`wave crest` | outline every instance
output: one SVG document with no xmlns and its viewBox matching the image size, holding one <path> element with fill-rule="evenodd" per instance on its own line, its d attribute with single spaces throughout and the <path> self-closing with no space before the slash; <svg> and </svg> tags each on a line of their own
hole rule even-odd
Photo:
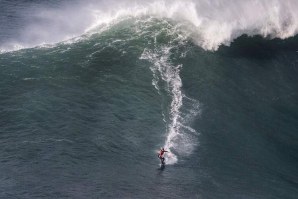
<svg viewBox="0 0 298 199">
<path fill-rule="evenodd" d="M 43 44 L 51 44 L 67 40 L 72 36 L 73 37 L 96 32 L 97 27 L 112 24 L 127 17 L 142 17 L 147 16 L 159 18 L 165 18 L 175 22 L 180 29 L 198 45 L 207 50 L 217 50 L 220 45 L 229 45 L 236 38 L 244 34 L 249 36 L 260 35 L 264 37 L 277 38 L 285 39 L 296 35 L 298 31 L 298 2 L 294 0 L 273 1 L 271 0 L 255 1 L 249 0 L 240 1 L 226 0 L 191 0 L 187 1 L 177 0 L 157 0 L 151 3 L 140 0 L 135 2 L 125 1 L 93 2 L 89 0 L 89 2 L 84 1 L 81 5 L 70 5 L 58 10 L 39 10 L 35 17 L 36 19 L 29 23 L 22 32 L 21 37 L 12 39 L 10 43 L 6 43 L 1 46 L 2 51 L 31 47 Z"/>
</svg>

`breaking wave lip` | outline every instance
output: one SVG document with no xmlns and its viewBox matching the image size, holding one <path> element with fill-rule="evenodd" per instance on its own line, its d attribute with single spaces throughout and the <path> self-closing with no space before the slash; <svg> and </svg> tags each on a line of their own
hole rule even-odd
<svg viewBox="0 0 298 199">
<path fill-rule="evenodd" d="M 60 10 L 47 10 L 46 14 L 37 15 L 42 19 L 52 22 L 53 25 L 48 27 L 47 23 L 34 24 L 30 24 L 25 29 L 22 38 L 17 39 L 13 42 L 0 47 L 2 53 L 4 52 L 48 44 L 59 43 L 81 35 L 97 33 L 99 27 L 104 26 L 108 27 L 114 23 L 127 17 L 134 17 L 149 16 L 159 18 L 166 18 L 178 24 L 185 35 L 193 40 L 198 45 L 206 50 L 217 50 L 220 45 L 230 45 L 231 42 L 238 37 L 245 34 L 249 36 L 260 35 L 264 37 L 284 39 L 295 36 L 298 32 L 298 2 L 294 0 L 273 1 L 271 0 L 255 1 L 247 0 L 240 1 L 226 0 L 190 0 L 186 1 L 180 0 L 156 0 L 150 3 L 140 0 L 135 2 L 125 1 L 112 1 L 103 3 L 104 1 L 97 2 L 88 1 L 83 4 L 72 7 L 61 8 Z M 69 18 L 75 16 L 75 21 Z M 56 34 L 48 34 L 54 32 Z"/>
</svg>

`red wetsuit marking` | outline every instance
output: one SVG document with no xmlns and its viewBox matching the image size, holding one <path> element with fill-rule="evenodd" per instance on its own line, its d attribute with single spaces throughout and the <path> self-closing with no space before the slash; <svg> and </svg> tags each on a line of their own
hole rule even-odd
<svg viewBox="0 0 298 199">
<path fill-rule="evenodd" d="M 161 150 L 160 149 L 159 156 L 159 157 L 163 157 L 164 153 L 169 151 Z"/>
</svg>

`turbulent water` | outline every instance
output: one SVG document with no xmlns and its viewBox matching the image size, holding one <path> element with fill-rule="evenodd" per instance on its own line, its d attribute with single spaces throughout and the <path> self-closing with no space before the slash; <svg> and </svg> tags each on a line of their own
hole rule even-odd
<svg viewBox="0 0 298 199">
<path fill-rule="evenodd" d="M 40 1 L 11 1 L 1 0 L 0 5 L 0 108 L 0 198 L 194 198 L 293 199 L 298 197 L 298 39 L 298 2 L 294 0 L 234 1 L 208 0 L 178 1 L 157 0 L 149 3 L 144 1 L 72 1 L 62 0 Z M 169 151 L 166 155 L 166 167 L 160 168 L 157 151 L 161 146 Z"/>
</svg>

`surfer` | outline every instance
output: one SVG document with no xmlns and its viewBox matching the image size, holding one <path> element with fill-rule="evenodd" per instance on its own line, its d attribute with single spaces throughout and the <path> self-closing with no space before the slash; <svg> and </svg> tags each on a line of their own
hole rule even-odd
<svg viewBox="0 0 298 199">
<path fill-rule="evenodd" d="M 169 151 L 164 150 L 164 148 L 161 148 L 158 154 L 158 158 L 161 160 L 161 164 L 163 165 L 165 164 L 164 160 L 165 162 L 164 153 Z"/>
</svg>

